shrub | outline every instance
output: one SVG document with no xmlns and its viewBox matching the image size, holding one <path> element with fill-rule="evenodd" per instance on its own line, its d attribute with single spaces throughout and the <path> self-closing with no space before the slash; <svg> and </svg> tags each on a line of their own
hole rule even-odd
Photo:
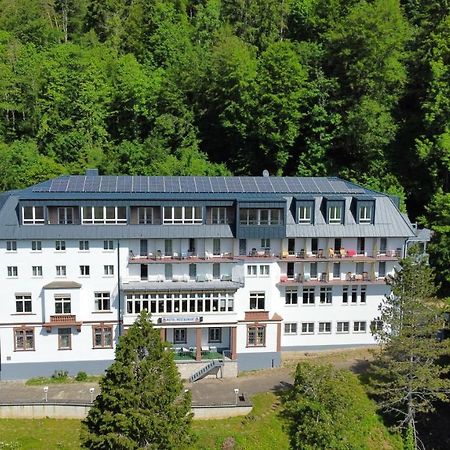
<svg viewBox="0 0 450 450">
<path fill-rule="evenodd" d="M 61 381 L 65 381 L 68 377 L 68 371 L 66 370 L 55 370 L 51 378 L 55 380 Z"/>
<path fill-rule="evenodd" d="M 83 371 L 79 371 L 75 377 L 75 380 L 78 381 L 85 381 L 89 378 L 88 377 L 87 373 Z"/>
</svg>

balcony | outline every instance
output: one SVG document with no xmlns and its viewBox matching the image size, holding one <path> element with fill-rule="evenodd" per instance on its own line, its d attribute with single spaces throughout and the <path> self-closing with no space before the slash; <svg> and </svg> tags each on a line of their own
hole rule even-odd
<svg viewBox="0 0 450 450">
<path fill-rule="evenodd" d="M 70 327 L 75 326 L 79 332 L 81 330 L 82 322 L 76 320 L 76 315 L 70 314 L 57 314 L 55 315 L 50 315 L 50 319 L 49 322 L 45 322 L 42 327 L 46 328 L 48 332 L 54 327 Z"/>
<path fill-rule="evenodd" d="M 329 273 L 323 273 L 316 277 L 312 278 L 308 276 L 300 275 L 289 279 L 286 275 L 281 275 L 278 285 L 287 286 L 297 286 L 301 285 L 307 287 L 307 286 L 330 285 L 341 285 L 356 284 L 354 285 L 363 284 L 372 284 L 382 285 L 386 284 L 386 277 L 370 277 L 367 271 L 360 274 L 350 272 L 347 272 L 344 279 L 340 278 L 330 278 Z"/>
</svg>

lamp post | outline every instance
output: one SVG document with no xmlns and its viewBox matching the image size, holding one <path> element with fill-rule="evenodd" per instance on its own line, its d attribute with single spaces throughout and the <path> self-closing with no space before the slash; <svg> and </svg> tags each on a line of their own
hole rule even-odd
<svg viewBox="0 0 450 450">
<path fill-rule="evenodd" d="M 90 399 L 91 403 L 93 403 L 94 397 L 94 393 L 95 389 L 96 388 L 92 387 L 89 389 L 90 395 Z"/>
<path fill-rule="evenodd" d="M 237 388 L 234 389 L 235 397 L 235 405 L 237 406 L 238 401 L 239 389 Z"/>
<path fill-rule="evenodd" d="M 44 398 L 45 402 L 48 402 L 48 388 L 49 390 L 48 386 L 44 386 L 43 388 L 44 394 Z"/>
</svg>

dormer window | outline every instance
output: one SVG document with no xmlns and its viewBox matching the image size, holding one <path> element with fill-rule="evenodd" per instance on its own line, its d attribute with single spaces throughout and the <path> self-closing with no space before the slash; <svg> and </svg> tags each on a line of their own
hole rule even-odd
<svg viewBox="0 0 450 450">
<path fill-rule="evenodd" d="M 373 223 L 374 213 L 374 202 L 372 201 L 358 201 L 357 204 L 357 222 L 360 224 L 371 224 Z"/>
<path fill-rule="evenodd" d="M 58 224 L 73 224 L 73 216 L 74 216 L 72 207 L 57 207 Z"/>
<path fill-rule="evenodd" d="M 42 206 L 25 206 L 27 207 L 23 207 L 23 224 L 44 224 L 44 207 Z"/>
<path fill-rule="evenodd" d="M 300 224 L 309 224 L 313 223 L 313 214 L 314 202 L 312 201 L 301 201 L 297 203 L 297 222 Z"/>
<path fill-rule="evenodd" d="M 343 215 L 343 204 L 334 203 L 327 206 L 327 213 L 328 223 L 331 224 L 340 224 L 342 223 Z"/>
</svg>

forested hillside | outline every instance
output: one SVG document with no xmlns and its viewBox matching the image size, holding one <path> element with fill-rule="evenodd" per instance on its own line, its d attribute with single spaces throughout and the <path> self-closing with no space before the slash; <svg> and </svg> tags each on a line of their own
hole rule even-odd
<svg viewBox="0 0 450 450">
<path fill-rule="evenodd" d="M 411 217 L 423 216 L 426 224 L 439 230 L 433 253 L 442 280 L 450 278 L 450 205 L 449 184 L 450 148 L 450 2 L 446 0 L 63 0 L 0 0 L 0 190 L 17 188 L 63 173 L 77 173 L 96 165 L 104 174 L 261 174 L 263 168 L 280 175 L 336 175 L 403 197 Z"/>
</svg>

